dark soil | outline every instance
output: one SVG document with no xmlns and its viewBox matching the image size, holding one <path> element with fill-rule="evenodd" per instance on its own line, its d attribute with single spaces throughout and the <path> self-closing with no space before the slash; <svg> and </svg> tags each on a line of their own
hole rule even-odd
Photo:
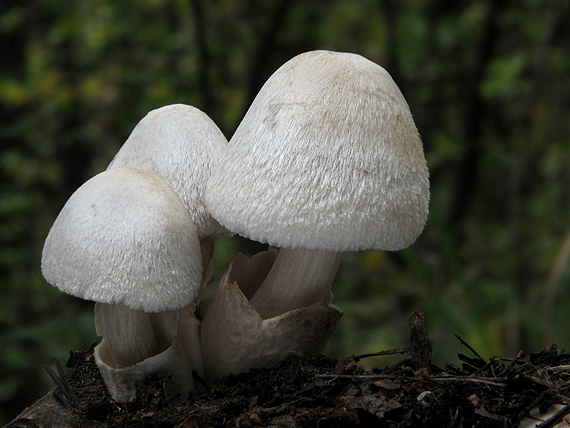
<svg viewBox="0 0 570 428">
<path fill-rule="evenodd" d="M 459 337 L 472 356 L 461 355 L 462 368 L 448 364 L 444 369 L 430 364 L 431 348 L 423 327 L 423 314 L 411 317 L 411 342 L 409 347 L 378 354 L 397 353 L 406 354 L 398 364 L 373 370 L 359 367 L 356 362 L 368 356 L 359 356 L 336 360 L 320 356 L 285 361 L 274 369 L 255 369 L 245 374 L 233 375 L 222 382 L 205 386 L 203 391 L 194 393 L 186 400 L 174 404 L 167 401 L 161 381 L 149 378 L 137 388 L 137 401 L 119 405 L 109 395 L 93 359 L 92 350 L 72 354 L 68 365 L 76 367 L 70 379 L 64 379 L 62 370 L 52 374 L 57 385 L 44 397 L 21 414 L 7 427 L 183 427 L 187 428 L 218 427 L 347 427 L 360 426 L 393 427 L 515 427 L 535 406 L 546 412 L 555 402 L 566 405 L 570 402 L 570 354 L 560 352 L 554 344 L 538 353 L 525 356 L 521 353 L 514 358 L 492 358 L 486 362 Z M 570 412 L 570 406 L 565 406 L 556 423 Z M 555 426 L 554 420 L 543 427 Z"/>
</svg>

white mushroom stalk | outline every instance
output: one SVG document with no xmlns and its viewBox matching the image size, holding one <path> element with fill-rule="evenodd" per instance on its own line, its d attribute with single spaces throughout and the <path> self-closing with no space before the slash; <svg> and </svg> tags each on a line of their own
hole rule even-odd
<svg viewBox="0 0 570 428">
<path fill-rule="evenodd" d="M 265 282 L 251 299 L 251 303 L 265 319 L 292 309 L 312 304 L 327 295 L 335 275 L 341 252 L 371 249 L 395 251 L 411 245 L 423 230 L 427 217 L 429 201 L 429 177 L 421 141 L 409 108 L 402 94 L 390 76 L 382 67 L 356 54 L 316 51 L 299 55 L 282 66 L 265 83 L 230 141 L 228 149 L 214 169 L 207 188 L 206 199 L 210 213 L 227 229 L 248 238 L 283 248 Z"/>
<path fill-rule="evenodd" d="M 81 186 L 68 200 L 53 225 L 46 239 L 42 254 L 42 273 L 48 282 L 66 293 L 96 302 L 96 324 L 98 333 L 103 334 L 103 342 L 95 349 L 95 357 L 111 393 L 119 401 L 130 401 L 135 397 L 134 382 L 151 373 L 158 373 L 166 378 L 176 375 L 169 392 L 174 396 L 192 389 L 192 362 L 176 340 L 180 316 L 199 294 L 202 284 L 202 262 L 199 242 L 193 222 L 177 194 L 158 176 L 146 170 L 131 168 L 117 168 L 97 175 Z M 193 362 L 201 368 L 201 359 Z"/>
<path fill-rule="evenodd" d="M 134 310 L 122 305 L 95 303 L 95 321 L 97 334 L 102 337 L 101 343 L 95 348 L 94 356 L 107 387 L 114 399 L 120 402 L 129 402 L 136 398 L 136 383 L 151 374 L 164 379 L 169 397 L 174 400 L 184 399 L 188 392 L 194 389 L 193 371 L 205 376 L 199 345 L 199 325 L 194 316 L 196 305 L 192 303 L 178 310 L 161 313 L 149 313 L 138 310 Z"/>
<path fill-rule="evenodd" d="M 165 351 L 172 343 L 177 329 L 178 313 L 174 311 L 161 313 L 149 313 L 139 310 L 134 310 L 122 305 L 99 303 L 95 304 L 95 319 L 98 335 L 103 338 L 103 346 L 108 354 L 105 360 L 113 367 L 118 369 L 132 366 L 141 361 Z"/>
<path fill-rule="evenodd" d="M 305 250 L 298 250 L 282 248 L 277 258 L 263 283 L 250 300 L 251 305 L 256 309 L 263 320 L 274 317 L 295 309 L 306 307 L 318 303 L 325 302 L 330 294 L 330 288 L 336 275 L 341 259 L 342 253 Z"/>
</svg>

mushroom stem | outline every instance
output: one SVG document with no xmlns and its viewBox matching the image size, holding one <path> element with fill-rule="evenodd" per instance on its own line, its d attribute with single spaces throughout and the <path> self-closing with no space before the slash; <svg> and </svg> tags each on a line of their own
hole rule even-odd
<svg viewBox="0 0 570 428">
<path fill-rule="evenodd" d="M 134 310 L 122 305 L 95 303 L 95 318 L 97 334 L 103 337 L 109 353 L 110 365 L 116 368 L 129 367 L 154 355 L 161 353 L 172 343 L 176 330 L 176 325 L 178 318 L 176 311 L 157 313 L 149 313 L 139 310 Z"/>
<path fill-rule="evenodd" d="M 184 399 L 189 391 L 194 389 L 193 373 L 194 369 L 200 377 L 205 377 L 200 346 L 199 331 L 199 321 L 195 318 L 196 306 L 193 302 L 183 308 L 174 311 L 157 313 L 149 313 L 139 310 L 133 310 L 119 304 L 106 304 L 96 303 L 95 316 L 97 334 L 103 337 L 101 343 L 94 348 L 95 361 L 113 398 L 119 402 L 129 402 L 137 397 L 136 384 L 148 376 L 153 375 L 164 380 L 168 397 L 173 400 Z"/>
<path fill-rule="evenodd" d="M 263 283 L 250 300 L 251 304 L 263 319 L 271 318 L 292 310 L 308 306 L 325 301 L 339 266 L 342 254 L 341 252 L 332 252 L 282 248 L 275 262 Z"/>
</svg>

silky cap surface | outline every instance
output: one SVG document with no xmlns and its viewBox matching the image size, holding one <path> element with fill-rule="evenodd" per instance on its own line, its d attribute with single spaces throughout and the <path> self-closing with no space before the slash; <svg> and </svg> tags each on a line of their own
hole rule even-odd
<svg viewBox="0 0 570 428">
<path fill-rule="evenodd" d="M 130 168 L 118 168 L 103 172 L 83 184 L 68 200 L 53 225 L 46 239 L 42 254 L 42 272 L 47 282 L 65 292 L 84 299 L 111 304 L 122 304 L 132 309 L 154 312 L 177 309 L 191 303 L 198 293 L 201 281 L 201 253 L 195 228 L 186 209 L 175 192 L 158 176 L 145 170 Z"/>
<path fill-rule="evenodd" d="M 173 104 L 156 109 L 150 112 L 138 123 L 109 166 L 109 169 L 119 167 L 131 167 L 149 170 L 162 178 L 178 193 L 196 226 L 198 237 L 222 235 L 227 232 L 211 216 L 206 208 L 203 195 L 212 167 L 216 164 L 227 145 L 227 140 L 217 126 L 205 113 L 194 107 L 182 104 Z"/>
<path fill-rule="evenodd" d="M 382 67 L 356 54 L 321 51 L 312 51 L 300 55 L 287 62 L 271 76 L 260 91 L 231 140 L 228 149 L 214 169 L 208 183 L 206 201 L 211 214 L 229 230 L 254 240 L 281 247 L 336 251 L 372 249 L 397 250 L 409 246 L 422 231 L 427 218 L 429 199 L 429 177 L 422 144 L 408 105 L 394 81 Z"/>
</svg>

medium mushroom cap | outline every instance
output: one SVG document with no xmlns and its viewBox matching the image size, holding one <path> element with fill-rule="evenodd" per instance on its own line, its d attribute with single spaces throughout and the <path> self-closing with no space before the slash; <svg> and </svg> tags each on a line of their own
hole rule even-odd
<svg viewBox="0 0 570 428">
<path fill-rule="evenodd" d="M 189 212 L 195 224 L 199 238 L 222 235 L 227 232 L 210 214 L 206 208 L 203 195 L 211 170 L 227 147 L 227 140 L 213 121 L 203 112 L 191 105 L 175 104 L 156 109 L 148 113 L 136 126 L 129 137 L 110 164 L 108 169 L 120 167 L 130 167 L 146 169 L 156 174 L 166 181 L 179 196 Z"/>
<path fill-rule="evenodd" d="M 212 172 L 206 192 L 207 205 L 214 218 L 231 231 L 258 241 L 281 247 L 333 251 L 344 251 L 370 249 L 399 250 L 412 244 L 423 229 L 427 218 L 429 199 L 429 176 L 420 138 L 407 103 L 394 81 L 382 67 L 356 54 L 321 51 L 312 51 L 300 55 L 287 62 L 272 75 L 262 88 L 230 141 L 228 149 Z"/>
<path fill-rule="evenodd" d="M 47 282 L 65 292 L 81 298 L 102 303 L 121 304 L 133 309 L 149 312 L 158 312 L 177 309 L 188 305 L 198 294 L 201 283 L 201 252 L 194 225 L 186 209 L 175 192 L 158 176 L 148 171 L 131 168 L 118 168 L 100 173 L 82 185 L 68 200 L 53 225 L 46 239 L 42 254 L 42 273 Z"/>
</svg>

